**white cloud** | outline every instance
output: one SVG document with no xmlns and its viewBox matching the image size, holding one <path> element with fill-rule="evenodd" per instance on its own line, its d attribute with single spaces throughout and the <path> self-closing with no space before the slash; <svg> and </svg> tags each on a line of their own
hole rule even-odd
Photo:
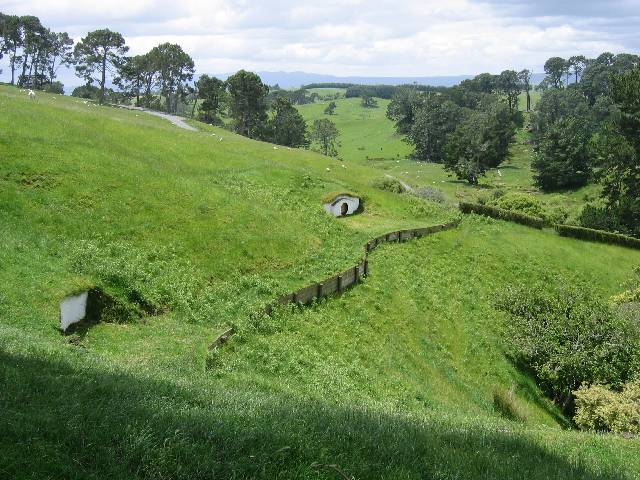
<svg viewBox="0 0 640 480">
<path fill-rule="evenodd" d="M 124 34 L 133 53 L 141 53 L 162 42 L 177 42 L 194 57 L 198 72 L 222 73 L 243 68 L 258 70 L 293 70 L 342 75 L 400 76 L 470 74 L 486 71 L 498 72 L 506 68 L 528 68 L 536 70 L 552 55 L 567 56 L 578 53 L 593 56 L 603 51 L 637 51 L 640 41 L 634 33 L 637 20 L 632 15 L 640 0 L 613 0 L 604 17 L 600 2 L 493 0 L 381 0 L 377 1 L 349 0 L 300 1 L 288 0 L 249 1 L 245 0 L 77 0 L 1 0 L 0 10 L 6 13 L 37 15 L 51 29 L 67 31 L 77 39 L 91 29 L 108 27 Z"/>
</svg>

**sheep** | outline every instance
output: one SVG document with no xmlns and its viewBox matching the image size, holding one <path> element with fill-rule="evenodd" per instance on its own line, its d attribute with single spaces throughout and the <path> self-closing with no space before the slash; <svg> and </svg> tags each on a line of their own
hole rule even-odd
<svg viewBox="0 0 640 480">
<path fill-rule="evenodd" d="M 36 95 L 34 91 L 30 89 L 29 91 L 28 89 L 28 97 L 32 99 L 35 99 Z"/>
<path fill-rule="evenodd" d="M 276 146 L 273 147 L 274 150 L 278 150 L 278 147 Z"/>
<path fill-rule="evenodd" d="M 219 142 L 222 142 L 223 141 L 223 137 L 220 137 L 219 140 Z"/>
</svg>

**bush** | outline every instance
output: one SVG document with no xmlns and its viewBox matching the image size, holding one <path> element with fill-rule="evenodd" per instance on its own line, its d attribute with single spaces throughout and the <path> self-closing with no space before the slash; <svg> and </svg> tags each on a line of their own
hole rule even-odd
<svg viewBox="0 0 640 480">
<path fill-rule="evenodd" d="M 376 188 L 382 190 L 388 191 L 394 193 L 404 193 L 405 189 L 403 185 L 397 180 L 392 178 L 385 178 L 376 180 L 371 184 Z"/>
<path fill-rule="evenodd" d="M 599 230 L 604 230 L 612 232 L 619 231 L 621 227 L 619 222 L 615 215 L 603 206 L 598 206 L 591 204 L 587 204 L 583 208 L 578 218 L 580 226 L 587 228 Z"/>
<path fill-rule="evenodd" d="M 495 201 L 493 205 L 504 210 L 515 211 L 530 216 L 544 218 L 546 214 L 545 209 L 538 199 L 532 195 L 518 192 L 511 192 L 502 196 Z"/>
<path fill-rule="evenodd" d="M 577 238 L 578 239 L 618 245 L 636 249 L 640 249 L 640 239 L 619 234 L 588 228 L 566 225 L 561 225 L 559 224 L 554 226 L 556 230 L 561 236 Z"/>
<path fill-rule="evenodd" d="M 511 287 L 498 296 L 497 307 L 510 315 L 505 331 L 505 341 L 509 355 L 519 364 L 533 371 L 541 387 L 549 395 L 568 413 L 573 408 L 573 392 L 583 384 L 606 383 L 617 389 L 640 373 L 640 325 L 635 319 L 621 315 L 607 303 L 597 298 L 590 289 L 569 278 L 559 282 L 562 286 L 558 291 L 549 291 L 547 283 L 531 287 Z"/>
<path fill-rule="evenodd" d="M 576 399 L 576 413 L 574 417 L 574 421 L 578 427 L 584 430 L 619 433 L 640 434 L 640 380 L 626 384 L 621 392 L 616 392 L 602 385 L 583 386 L 574 392 Z"/>
<path fill-rule="evenodd" d="M 61 82 L 57 81 L 46 84 L 46 85 L 43 86 L 42 90 L 48 93 L 57 94 L 64 94 L 64 86 Z"/>
<path fill-rule="evenodd" d="M 428 187 L 424 187 L 418 188 L 414 190 L 415 195 L 425 200 L 434 202 L 439 203 L 444 203 L 445 199 L 444 193 L 439 189 L 435 187 L 431 187 L 427 186 Z"/>
<path fill-rule="evenodd" d="M 461 212 L 467 214 L 474 213 L 487 216 L 498 219 L 517 223 L 539 229 L 543 229 L 546 224 L 545 220 L 541 218 L 499 208 L 490 206 L 461 202 L 459 206 Z"/>
</svg>

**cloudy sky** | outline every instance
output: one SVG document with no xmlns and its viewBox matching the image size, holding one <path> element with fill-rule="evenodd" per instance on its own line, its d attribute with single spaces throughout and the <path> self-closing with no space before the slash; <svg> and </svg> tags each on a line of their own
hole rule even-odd
<svg viewBox="0 0 640 480">
<path fill-rule="evenodd" d="M 396 76 L 422 76 L 474 74 L 486 71 L 497 73 L 506 68 L 540 70 L 545 59 L 553 55 L 568 56 L 579 53 L 594 56 L 603 51 L 640 53 L 640 0 L 322 0 L 255 0 L 0 0 L 0 11 L 12 14 L 31 14 L 40 17 L 45 25 L 56 31 L 67 31 L 77 40 L 89 30 L 106 27 L 123 33 L 133 53 L 143 53 L 160 42 L 178 42 L 195 59 L 198 73 L 222 73 L 244 68 L 259 71 L 302 71 L 337 75 Z"/>
</svg>

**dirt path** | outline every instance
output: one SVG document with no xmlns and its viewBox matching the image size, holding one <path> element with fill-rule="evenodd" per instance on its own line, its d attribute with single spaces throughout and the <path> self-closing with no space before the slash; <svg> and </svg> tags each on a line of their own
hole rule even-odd
<svg viewBox="0 0 640 480">
<path fill-rule="evenodd" d="M 121 108 L 124 108 L 132 110 L 140 111 L 163 118 L 169 121 L 176 126 L 183 129 L 190 131 L 199 131 L 198 129 L 187 124 L 182 117 L 152 110 L 140 107 L 129 106 L 115 105 Z"/>
</svg>

